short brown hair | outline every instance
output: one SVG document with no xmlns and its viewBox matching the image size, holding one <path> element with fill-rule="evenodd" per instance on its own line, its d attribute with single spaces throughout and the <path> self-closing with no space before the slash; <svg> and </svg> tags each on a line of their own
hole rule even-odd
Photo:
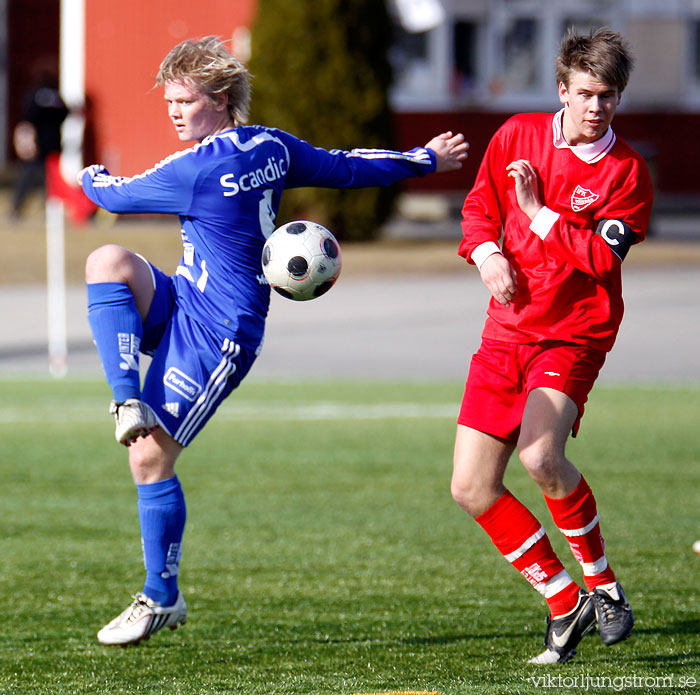
<svg viewBox="0 0 700 695">
<path fill-rule="evenodd" d="M 241 125 L 247 122 L 250 98 L 250 76 L 246 67 L 227 51 L 222 40 L 215 36 L 208 36 L 198 40 L 186 40 L 175 46 L 162 61 L 155 81 L 159 86 L 167 82 L 179 82 L 190 85 L 211 99 L 221 94 L 228 94 L 228 110 L 235 125 Z"/>
<path fill-rule="evenodd" d="M 589 73 L 605 84 L 616 87 L 620 95 L 626 86 L 634 63 L 627 44 L 620 34 L 604 27 L 585 35 L 579 34 L 571 27 L 561 42 L 560 50 L 555 63 L 557 84 L 563 83 L 568 89 L 573 73 L 582 71 Z"/>
</svg>

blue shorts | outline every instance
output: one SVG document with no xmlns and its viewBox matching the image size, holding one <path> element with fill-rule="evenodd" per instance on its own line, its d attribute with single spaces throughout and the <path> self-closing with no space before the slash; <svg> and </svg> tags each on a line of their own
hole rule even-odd
<svg viewBox="0 0 700 695">
<path fill-rule="evenodd" d="M 170 277 L 149 263 L 154 277 L 155 294 L 144 327 L 141 352 L 153 358 L 147 370 L 142 390 L 142 400 L 152 408 L 162 428 L 182 446 L 187 446 L 211 417 L 221 403 L 240 383 L 250 369 L 257 356 L 256 351 L 238 344 L 230 338 L 225 338 L 185 314 L 176 304 L 174 286 Z"/>
</svg>

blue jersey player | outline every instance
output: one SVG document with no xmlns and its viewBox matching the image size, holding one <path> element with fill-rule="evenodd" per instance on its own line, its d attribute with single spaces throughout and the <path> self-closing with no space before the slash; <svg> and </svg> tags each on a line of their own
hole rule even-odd
<svg viewBox="0 0 700 695">
<path fill-rule="evenodd" d="M 304 186 L 346 188 L 387 185 L 408 177 L 460 168 L 469 148 L 461 134 L 441 133 L 424 146 L 403 153 L 387 150 L 325 151 L 277 129 L 246 125 L 249 98 L 249 74 L 216 37 L 184 42 L 172 49 L 161 65 L 156 82 L 163 86 L 169 116 L 180 140 L 197 144 L 172 155 L 139 176 L 113 177 L 100 164 L 85 168 L 78 177 L 89 199 L 114 213 L 169 213 L 179 216 L 184 254 L 171 277 L 141 256 L 115 244 L 101 247 L 87 257 L 88 319 L 113 398 L 110 409 L 116 420 L 116 440 L 129 447 L 129 463 L 136 485 L 146 575 L 144 587 L 123 612 L 98 632 L 98 641 L 108 645 L 137 643 L 163 627 L 175 628 L 186 621 L 186 605 L 178 586 L 178 571 L 186 514 L 185 499 L 174 468 L 177 458 L 251 368 L 262 343 L 270 292 L 261 270 L 261 252 L 266 237 L 273 231 L 283 189 Z M 153 357 L 141 388 L 139 369 L 139 353 Z"/>
</svg>

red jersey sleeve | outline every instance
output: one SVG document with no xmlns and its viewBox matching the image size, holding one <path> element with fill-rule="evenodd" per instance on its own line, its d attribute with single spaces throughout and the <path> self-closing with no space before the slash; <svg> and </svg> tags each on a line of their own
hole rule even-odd
<svg viewBox="0 0 700 695">
<path fill-rule="evenodd" d="M 476 248 L 487 242 L 498 244 L 501 238 L 505 213 L 499 197 L 503 186 L 503 173 L 502 154 L 508 135 L 503 125 L 493 136 L 482 159 L 473 187 L 467 196 L 463 205 L 461 227 L 464 234 L 457 252 L 471 263 L 475 263 L 472 254 Z"/>
<path fill-rule="evenodd" d="M 653 190 L 647 166 L 641 157 L 625 146 L 629 156 L 624 167 L 620 167 L 615 178 L 611 183 L 609 196 L 596 211 L 596 218 L 583 227 L 581 220 L 573 221 L 563 214 L 556 214 L 548 208 L 534 220 L 530 227 L 543 241 L 550 253 L 595 279 L 601 280 L 617 269 L 631 246 L 644 240 L 653 202 Z"/>
<path fill-rule="evenodd" d="M 495 133 L 485 153 L 473 187 L 465 200 L 459 254 L 478 266 L 491 253 L 501 251 L 516 276 L 517 292 L 508 307 L 491 298 L 483 336 L 508 342 L 532 342 L 554 340 L 584 344 L 607 352 L 613 345 L 623 313 L 621 262 L 630 247 L 644 239 L 654 196 L 645 160 L 612 132 L 594 148 L 579 150 L 559 143 L 556 114 L 520 114 L 507 120 Z M 539 197 L 544 207 L 532 221 L 519 207 L 513 179 L 508 177 L 507 164 L 520 159 L 529 160 L 539 176 Z"/>
</svg>

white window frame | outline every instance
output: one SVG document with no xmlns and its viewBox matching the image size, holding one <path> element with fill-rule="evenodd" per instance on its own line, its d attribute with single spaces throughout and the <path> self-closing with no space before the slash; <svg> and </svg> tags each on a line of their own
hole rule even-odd
<svg viewBox="0 0 700 695">
<path fill-rule="evenodd" d="M 427 56 L 423 66 L 425 73 L 424 88 L 420 91 L 409 85 L 396 84 L 391 93 L 392 104 L 397 111 L 414 111 L 458 110 L 472 107 L 494 111 L 516 111 L 557 108 L 558 103 L 554 73 L 554 62 L 561 37 L 561 24 L 567 16 L 598 16 L 608 26 L 620 29 L 621 9 L 619 0 L 491 0 L 487 3 L 452 0 L 443 0 L 446 12 L 446 21 L 427 33 Z M 537 22 L 538 50 L 535 86 L 521 91 L 501 91 L 496 88 L 503 76 L 503 57 L 502 38 L 510 20 L 519 17 L 532 17 Z M 453 94 L 451 86 L 452 58 L 454 51 L 454 25 L 458 20 L 477 23 L 477 62 L 480 68 L 475 87 L 469 94 Z"/>
<path fill-rule="evenodd" d="M 695 41 L 695 33 L 700 34 L 700 0 L 692 0 L 687 19 L 687 25 L 685 53 L 685 59 L 683 62 L 683 68 L 686 72 L 688 78 L 684 81 L 687 86 L 687 99 L 688 105 L 696 108 L 700 107 L 700 40 Z"/>
</svg>

